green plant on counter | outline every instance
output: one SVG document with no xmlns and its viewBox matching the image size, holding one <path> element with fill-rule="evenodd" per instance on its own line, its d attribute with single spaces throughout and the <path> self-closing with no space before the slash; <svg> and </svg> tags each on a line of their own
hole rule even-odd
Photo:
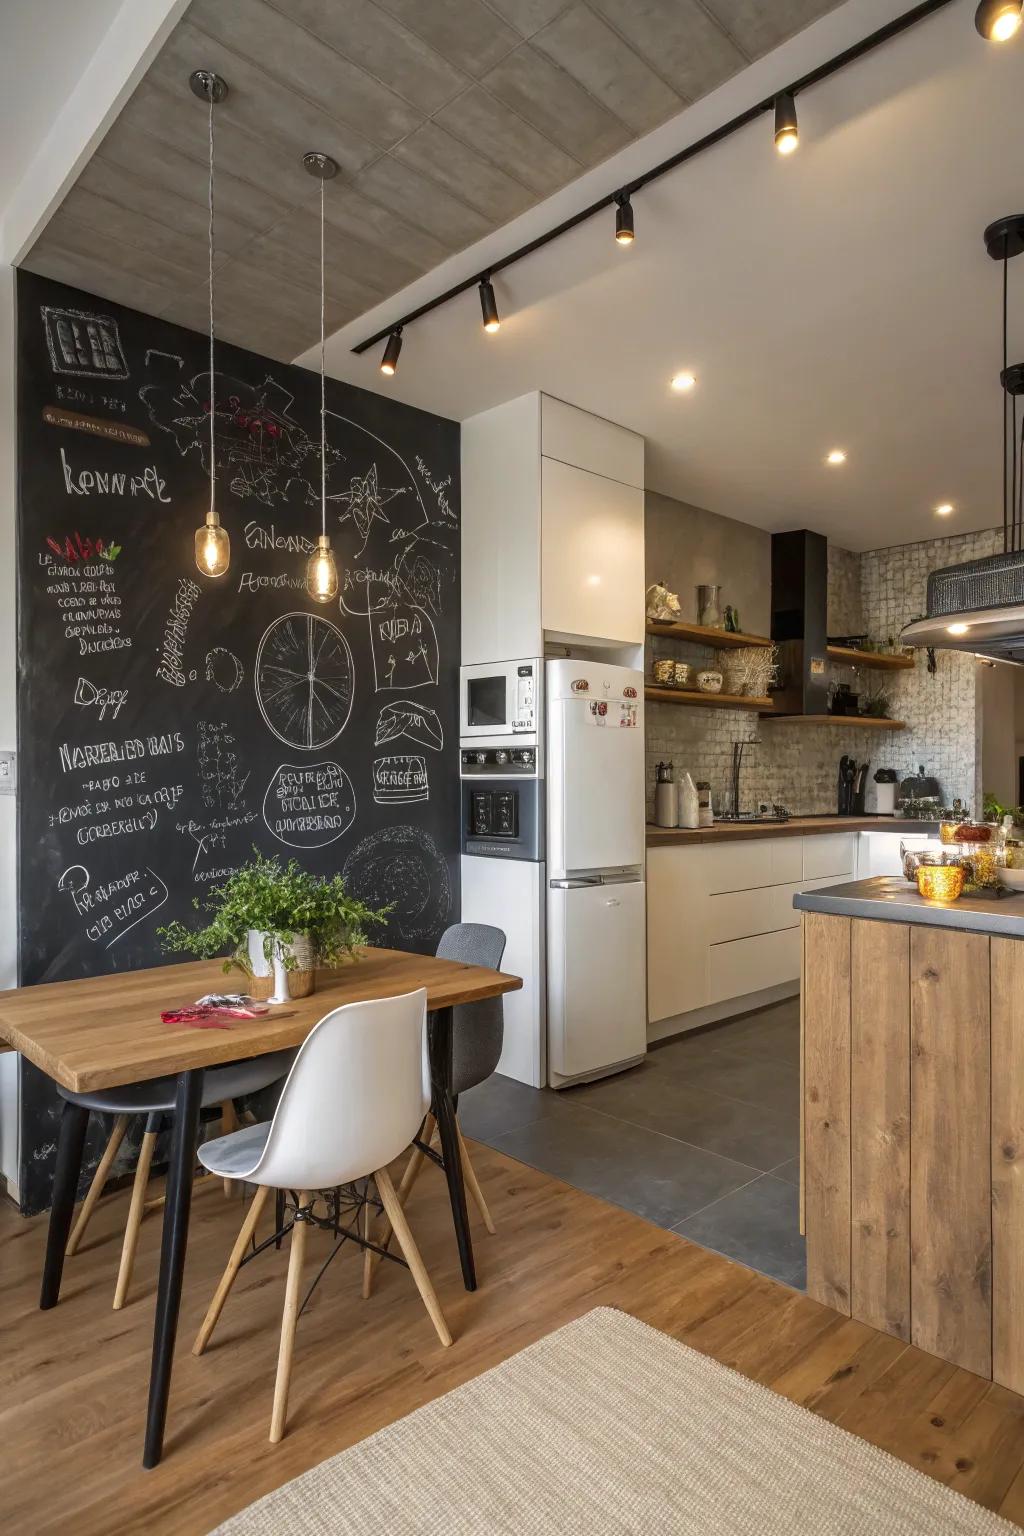
<svg viewBox="0 0 1024 1536">
<path fill-rule="evenodd" d="M 992 792 L 985 791 L 983 798 L 983 819 L 987 822 L 1001 822 L 1006 815 L 1012 815 L 1015 824 L 1024 824 L 1024 806 L 1003 805 Z"/>
<path fill-rule="evenodd" d="M 276 946 L 286 969 L 294 969 L 298 962 L 286 949 L 299 938 L 307 938 L 312 947 L 314 967 L 335 968 L 352 955 L 356 948 L 367 943 L 370 926 L 383 922 L 391 907 L 373 908 L 347 893 L 341 876 L 319 877 L 302 868 L 294 858 L 284 866 L 278 857 L 265 857 L 254 846 L 253 859 L 234 872 L 223 885 L 211 888 L 207 901 L 194 900 L 195 909 L 209 913 L 211 919 L 200 929 L 192 929 L 177 920 L 157 930 L 165 950 L 209 959 L 226 954 L 224 971 L 237 967 L 251 975 L 248 941 L 250 929 L 263 933 L 266 959 L 271 960 Z"/>
</svg>

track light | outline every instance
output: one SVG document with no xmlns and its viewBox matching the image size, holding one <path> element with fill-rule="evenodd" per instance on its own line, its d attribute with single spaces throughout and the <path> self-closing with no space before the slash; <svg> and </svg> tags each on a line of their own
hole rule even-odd
<svg viewBox="0 0 1024 1536">
<path fill-rule="evenodd" d="M 387 376 L 393 376 L 396 372 L 402 345 L 402 327 L 397 327 L 389 336 L 380 366 L 380 371 Z"/>
<path fill-rule="evenodd" d="M 621 193 L 617 199 L 615 238 L 620 245 L 629 245 L 634 241 L 635 235 L 633 211 L 628 193 Z"/>
<path fill-rule="evenodd" d="M 976 12 L 975 21 L 976 28 L 982 37 L 989 41 L 1004 42 L 1010 39 L 1020 30 L 1024 16 L 1024 0 L 981 0 Z"/>
<path fill-rule="evenodd" d="M 774 138 L 777 151 L 783 155 L 790 155 L 798 146 L 799 139 L 796 108 L 792 92 L 782 92 L 775 98 L 775 129 Z"/>
<path fill-rule="evenodd" d="M 501 326 L 493 286 L 488 278 L 482 278 L 479 287 L 479 292 L 482 315 L 483 327 L 486 332 L 491 333 L 497 332 Z"/>
</svg>

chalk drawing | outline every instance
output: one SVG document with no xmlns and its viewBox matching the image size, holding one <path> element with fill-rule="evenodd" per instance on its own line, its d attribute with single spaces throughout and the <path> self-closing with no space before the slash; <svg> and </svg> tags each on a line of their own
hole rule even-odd
<svg viewBox="0 0 1024 1536">
<path fill-rule="evenodd" d="M 377 610 L 368 616 L 376 692 L 411 690 L 437 683 L 439 654 L 436 632 L 430 616 L 422 610 L 404 603 L 396 603 Z"/>
<path fill-rule="evenodd" d="M 256 700 L 265 724 L 277 738 L 300 750 L 319 750 L 334 741 L 348 725 L 354 695 L 354 665 L 350 645 L 341 630 L 324 618 L 296 611 L 279 617 L 267 628 L 259 644 L 254 673 Z"/>
<path fill-rule="evenodd" d="M 443 728 L 436 710 L 427 705 L 411 700 L 403 699 L 389 702 L 381 708 L 376 727 L 374 744 L 377 748 L 404 736 L 420 745 L 436 750 L 442 750 L 444 743 Z"/>
<path fill-rule="evenodd" d="M 81 914 L 86 910 L 83 900 L 83 893 L 87 890 L 90 880 L 90 873 L 83 865 L 74 865 L 65 870 L 58 879 L 58 889 L 71 895 L 77 911 Z"/>
<path fill-rule="evenodd" d="M 403 489 L 399 487 L 385 489 L 380 486 L 377 466 L 375 462 L 364 476 L 353 476 L 347 491 L 334 494 L 331 499 L 345 506 L 347 510 L 339 515 L 339 523 L 351 519 L 363 542 L 353 558 L 361 559 L 376 522 L 387 525 L 390 520 L 383 508 L 395 498 L 403 494 Z"/>
<path fill-rule="evenodd" d="M 429 784 L 425 757 L 418 754 L 396 754 L 382 757 L 374 761 L 372 772 L 373 796 L 376 803 L 382 805 L 406 804 L 427 801 L 429 797 Z"/>
<path fill-rule="evenodd" d="M 221 692 L 231 693 L 237 690 L 244 680 L 245 673 L 243 665 L 234 653 L 223 647 L 213 647 L 206 653 L 206 680 L 213 683 Z"/>
<path fill-rule="evenodd" d="M 40 311 L 53 373 L 105 379 L 128 379 L 129 370 L 120 339 L 117 321 L 111 316 L 93 314 L 79 310 L 42 306 Z"/>
<path fill-rule="evenodd" d="M 263 800 L 263 819 L 269 831 L 280 841 L 293 848 L 308 849 L 323 847 L 337 840 L 351 827 L 356 815 L 356 798 L 350 777 L 336 761 L 324 761 L 310 764 L 281 764 L 271 777 Z"/>
<path fill-rule="evenodd" d="M 225 722 L 200 720 L 199 724 L 197 758 L 203 802 L 208 809 L 230 812 L 244 809 L 244 790 L 251 774 L 244 772 L 236 737 Z"/>
<path fill-rule="evenodd" d="M 437 940 L 446 923 L 451 907 L 451 892 L 446 861 L 429 833 L 412 825 L 401 825 L 374 832 L 362 840 L 349 854 L 343 867 L 343 875 L 348 891 L 374 906 L 387 904 L 393 907 L 387 918 L 385 941 Z"/>
</svg>

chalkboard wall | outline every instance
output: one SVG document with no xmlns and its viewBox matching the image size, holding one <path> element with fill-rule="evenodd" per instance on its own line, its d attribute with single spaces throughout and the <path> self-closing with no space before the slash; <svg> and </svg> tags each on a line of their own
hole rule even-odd
<svg viewBox="0 0 1024 1536">
<path fill-rule="evenodd" d="M 341 575 L 341 599 L 323 607 L 306 596 L 303 571 L 320 519 L 319 378 L 218 342 L 213 397 L 218 509 L 232 541 L 230 571 L 212 580 L 196 571 L 193 537 L 208 510 L 210 402 L 206 337 L 22 272 L 19 276 L 19 949 L 22 985 L 165 963 L 156 929 L 173 918 L 198 921 L 192 905 L 258 847 L 327 874 L 342 870 L 354 893 L 396 906 L 381 943 L 429 952 L 458 907 L 458 878 L 459 430 L 457 424 L 330 380 L 327 386 L 327 520 Z M 23 1076 L 21 1191 L 27 1211 L 48 1203 L 59 1105 L 50 1083 L 26 1064 Z M 94 1165 L 103 1137 L 93 1127 L 86 1172 Z"/>
</svg>

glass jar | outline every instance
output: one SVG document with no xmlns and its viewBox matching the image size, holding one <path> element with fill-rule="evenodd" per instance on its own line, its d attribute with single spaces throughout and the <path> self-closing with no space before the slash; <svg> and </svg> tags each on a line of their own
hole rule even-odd
<svg viewBox="0 0 1024 1536">
<path fill-rule="evenodd" d="M 924 899 L 949 902 L 958 899 L 962 893 L 965 880 L 965 870 L 962 864 L 945 864 L 937 865 L 921 864 L 916 871 L 916 881 L 919 893 Z"/>
<path fill-rule="evenodd" d="M 908 847 L 901 842 L 900 853 L 904 877 L 909 884 L 916 884 L 916 870 L 923 865 L 941 865 L 944 861 L 943 855 L 933 850 Z"/>
</svg>

